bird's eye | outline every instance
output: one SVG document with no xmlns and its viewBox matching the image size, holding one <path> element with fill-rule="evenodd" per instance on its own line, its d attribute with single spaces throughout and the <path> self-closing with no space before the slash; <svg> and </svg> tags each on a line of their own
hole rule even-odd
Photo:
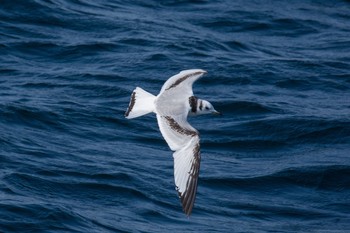
<svg viewBox="0 0 350 233">
<path fill-rule="evenodd" d="M 206 110 L 209 110 L 209 107 L 205 107 Z"/>
</svg>

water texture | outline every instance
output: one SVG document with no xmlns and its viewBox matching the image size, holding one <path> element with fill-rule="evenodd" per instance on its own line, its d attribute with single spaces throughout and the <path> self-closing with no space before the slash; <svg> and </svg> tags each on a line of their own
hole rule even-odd
<svg viewBox="0 0 350 233">
<path fill-rule="evenodd" d="M 239 1 L 223 0 L 213 1 L 167 0 L 163 1 L 73 0 L 2 0 L 0 8 L 0 232 L 350 232 L 350 1 Z M 209 72 L 194 85 L 194 92 L 200 98 L 208 100 L 224 115 L 220 117 L 204 116 L 190 119 L 191 124 L 200 131 L 202 158 L 198 190 L 194 211 L 188 219 L 183 212 L 174 187 L 172 153 L 160 135 L 154 114 L 127 121 L 124 116 L 132 90 L 138 85 L 156 95 L 166 79 L 182 70 L 199 67 Z"/>
</svg>

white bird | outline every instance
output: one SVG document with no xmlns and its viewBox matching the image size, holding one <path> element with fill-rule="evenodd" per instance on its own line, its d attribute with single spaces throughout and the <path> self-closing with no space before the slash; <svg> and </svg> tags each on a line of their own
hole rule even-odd
<svg viewBox="0 0 350 233">
<path fill-rule="evenodd" d="M 198 131 L 189 124 L 187 120 L 187 115 L 219 114 L 208 101 L 199 99 L 193 95 L 192 87 L 193 83 L 207 72 L 200 69 L 191 69 L 182 71 L 168 79 L 163 86 L 159 94 L 155 96 L 138 87 L 132 93 L 130 103 L 125 115 L 127 119 L 135 118 L 153 112 L 156 114 L 158 123 L 161 133 L 171 150 L 175 152 L 173 153 L 174 163 L 174 174 L 176 189 L 181 200 L 183 210 L 188 217 L 191 213 L 195 200 L 200 164 L 200 140 Z"/>
</svg>

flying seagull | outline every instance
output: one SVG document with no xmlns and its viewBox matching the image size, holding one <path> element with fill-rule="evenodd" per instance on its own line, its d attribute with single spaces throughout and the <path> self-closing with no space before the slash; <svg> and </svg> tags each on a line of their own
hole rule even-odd
<svg viewBox="0 0 350 233">
<path fill-rule="evenodd" d="M 173 153 L 174 163 L 174 174 L 176 189 L 182 204 L 183 210 L 188 217 L 191 213 L 195 200 L 200 164 L 200 140 L 198 131 L 189 124 L 187 120 L 188 115 L 192 116 L 206 114 L 219 114 L 209 102 L 195 97 L 192 90 L 192 86 L 195 81 L 204 75 L 206 71 L 199 69 L 191 69 L 182 71 L 168 79 L 163 86 L 159 94 L 155 96 L 138 87 L 132 93 L 129 105 L 125 115 L 126 119 L 131 119 L 153 112 L 156 114 L 159 127 L 161 133 L 171 150 L 175 152 Z"/>
</svg>

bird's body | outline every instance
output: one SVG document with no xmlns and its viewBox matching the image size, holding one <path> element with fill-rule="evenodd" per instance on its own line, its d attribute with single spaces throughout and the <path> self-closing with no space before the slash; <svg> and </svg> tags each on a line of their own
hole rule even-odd
<svg viewBox="0 0 350 233">
<path fill-rule="evenodd" d="M 200 162 L 200 140 L 198 131 L 189 124 L 187 120 L 187 115 L 196 115 L 212 113 L 216 114 L 218 113 L 208 101 L 199 99 L 193 95 L 192 88 L 192 84 L 204 74 L 206 73 L 204 70 L 196 69 L 182 71 L 178 74 L 171 77 L 165 82 L 159 94 L 155 96 L 138 87 L 133 91 L 128 109 L 124 116 L 129 119 L 137 117 L 153 112 L 157 115 L 157 119 L 160 130 L 170 149 L 174 151 L 174 174 L 176 189 L 181 200 L 183 209 L 186 214 L 190 215 L 192 210 L 196 194 Z"/>
</svg>

